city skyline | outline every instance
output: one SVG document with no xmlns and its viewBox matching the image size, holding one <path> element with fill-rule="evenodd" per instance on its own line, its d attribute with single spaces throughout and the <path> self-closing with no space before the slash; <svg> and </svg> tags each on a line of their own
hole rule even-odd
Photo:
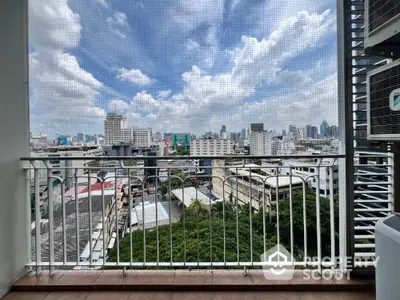
<svg viewBox="0 0 400 300">
<path fill-rule="evenodd" d="M 233 0 L 167 1 L 126 2 L 102 0 L 83 1 L 73 0 L 33 0 L 29 2 L 30 40 L 30 79 L 31 127 L 33 132 L 48 132 L 51 137 L 60 132 L 68 134 L 84 131 L 91 134 L 98 132 L 107 112 L 126 113 L 129 123 L 159 131 L 202 132 L 225 125 L 233 131 L 240 131 L 246 123 L 263 121 L 266 128 L 287 128 L 291 123 L 306 124 L 315 119 L 325 119 L 330 123 L 337 123 L 337 89 L 335 4 L 330 1 L 303 0 L 288 4 L 277 0 L 262 2 Z"/>
<path fill-rule="evenodd" d="M 62 137 L 67 136 L 72 138 L 76 138 L 78 142 L 81 141 L 83 142 L 94 137 L 104 137 L 105 133 L 103 129 L 103 132 L 99 133 L 89 134 L 90 133 L 81 132 L 70 134 L 61 134 L 57 133 L 54 137 L 49 136 L 47 132 L 31 132 L 31 135 L 39 135 L 44 134 L 52 139 L 57 139 L 58 137 Z M 265 131 L 269 131 L 274 132 L 279 136 L 279 134 L 289 133 L 291 128 L 293 128 L 296 130 L 306 130 L 308 126 L 312 127 L 317 129 L 317 134 L 321 135 L 320 125 L 316 124 L 312 125 L 310 124 L 299 126 L 293 125 L 289 125 L 288 129 L 277 130 L 268 128 L 264 128 Z M 219 135 L 218 138 L 221 138 L 221 132 L 222 128 L 221 127 L 219 131 L 207 130 L 209 131 L 199 133 L 187 132 L 188 134 L 197 138 L 203 138 L 210 134 L 215 135 L 215 134 Z M 246 135 L 252 124 L 250 123 L 248 126 L 238 131 L 230 131 L 228 127 L 224 125 L 224 133 L 243 135 L 244 130 Z M 144 127 L 141 129 L 148 129 L 152 131 L 152 135 L 160 135 L 164 138 L 166 134 L 181 133 L 184 132 L 156 131 L 152 130 L 152 128 Z M 335 127 L 335 130 L 338 130 L 338 125 L 334 125 L 327 123 L 329 128 Z M 138 128 L 138 126 L 126 124 L 127 128 L 131 127 Z M 320 124 L 327 122 L 325 119 Z M 264 123 L 258 123 L 255 125 L 262 124 Z M 324 135 L 318 137 L 324 137 Z M 337 136 L 336 134 L 332 136 Z"/>
</svg>

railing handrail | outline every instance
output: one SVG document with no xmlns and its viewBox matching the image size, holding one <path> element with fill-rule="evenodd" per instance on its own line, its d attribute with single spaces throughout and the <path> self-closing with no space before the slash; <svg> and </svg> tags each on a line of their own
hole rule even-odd
<svg viewBox="0 0 400 300">
<path fill-rule="evenodd" d="M 97 161 L 104 160 L 193 160 L 202 159 L 213 160 L 236 159 L 313 159 L 336 158 L 344 158 L 347 156 L 343 154 L 329 154 L 325 155 L 290 155 L 260 156 L 249 156 L 245 155 L 241 156 L 232 155 L 224 156 L 49 156 L 27 157 L 21 157 L 19 161 L 32 161 L 55 160 L 93 160 Z"/>
</svg>

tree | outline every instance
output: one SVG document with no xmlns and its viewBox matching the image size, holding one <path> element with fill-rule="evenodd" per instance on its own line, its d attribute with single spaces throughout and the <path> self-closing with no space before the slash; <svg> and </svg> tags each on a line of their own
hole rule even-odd
<svg viewBox="0 0 400 300">
<path fill-rule="evenodd" d="M 172 241 L 172 262 L 179 262 L 220 262 L 224 261 L 233 262 L 238 260 L 249 262 L 253 252 L 253 261 L 260 261 L 260 254 L 277 244 L 277 216 L 270 218 L 268 213 L 264 212 L 262 208 L 257 212 L 248 205 L 238 205 L 227 202 L 217 202 L 209 207 L 197 199 L 187 208 L 184 208 L 180 221 L 172 224 L 172 231 L 169 225 L 158 227 L 158 237 L 156 230 L 139 230 L 132 233 L 133 251 L 133 262 L 142 262 L 146 251 L 146 261 L 157 261 L 157 239 L 159 247 L 158 253 L 160 261 L 171 262 L 171 239 Z M 292 214 L 294 245 L 294 255 L 298 259 L 304 255 L 303 196 L 303 191 L 293 191 L 292 200 Z M 317 238 L 316 221 L 316 208 L 315 193 L 308 188 L 305 192 L 308 257 L 316 255 Z M 328 199 L 320 197 L 321 238 L 322 256 L 330 255 L 330 203 Z M 279 201 L 279 222 L 280 242 L 290 251 L 290 203 L 289 199 Z M 120 242 L 120 262 L 130 262 L 130 240 L 129 235 Z M 115 247 L 110 253 L 110 261 L 116 261 L 117 257 Z M 335 213 L 335 224 L 338 225 L 338 207 L 336 202 L 334 209 Z M 335 230 L 335 237 L 337 246 L 337 226 Z"/>
<path fill-rule="evenodd" d="M 292 197 L 292 204 L 293 216 L 292 220 L 293 224 L 293 231 L 295 252 L 301 256 L 304 251 L 304 216 L 306 216 L 306 225 L 308 256 L 317 254 L 317 229 L 316 206 L 316 194 L 308 187 L 305 192 L 305 204 L 306 213 L 304 214 L 303 195 L 303 191 L 294 191 Z M 329 199 L 320 196 L 320 230 L 321 238 L 322 256 L 330 255 L 331 243 L 330 212 L 330 203 Z M 279 217 L 280 233 L 282 241 L 286 246 L 290 246 L 290 204 L 289 200 L 279 201 L 279 208 L 280 212 Z M 339 218 L 338 213 L 338 205 L 336 201 L 334 204 L 334 211 L 336 228 L 334 228 L 335 236 L 335 244 L 338 245 L 338 236 L 337 234 Z M 276 223 L 276 216 L 273 221 Z"/>
</svg>

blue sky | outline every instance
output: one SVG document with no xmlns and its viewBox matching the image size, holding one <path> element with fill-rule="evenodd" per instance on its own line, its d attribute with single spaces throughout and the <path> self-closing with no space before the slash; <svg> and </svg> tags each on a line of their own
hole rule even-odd
<svg viewBox="0 0 400 300">
<path fill-rule="evenodd" d="M 129 124 L 151 128 L 155 131 L 188 131 L 199 134 L 209 130 L 218 131 L 223 123 L 232 131 L 238 131 L 253 122 L 264 122 L 267 128 L 281 130 L 292 124 L 299 126 L 310 124 L 318 125 L 325 119 L 331 124 L 337 124 L 336 73 L 336 31 L 334 2 L 326 0 L 297 0 L 284 2 L 276 0 L 129 0 L 31 0 L 29 4 L 30 12 L 30 25 L 31 131 L 51 134 L 102 133 L 105 113 L 114 111 L 127 115 Z"/>
</svg>

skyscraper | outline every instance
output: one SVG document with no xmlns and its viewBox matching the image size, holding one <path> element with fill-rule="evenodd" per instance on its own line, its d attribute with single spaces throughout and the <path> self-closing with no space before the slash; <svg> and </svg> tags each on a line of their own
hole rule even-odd
<svg viewBox="0 0 400 300">
<path fill-rule="evenodd" d="M 262 123 L 254 123 L 250 124 L 250 131 L 253 132 L 257 132 L 264 131 L 264 124 Z"/>
<path fill-rule="evenodd" d="M 311 133 L 312 131 L 311 136 L 312 139 L 317 139 L 318 137 L 318 130 L 317 126 L 312 126 Z"/>
<path fill-rule="evenodd" d="M 329 133 L 329 125 L 325 119 L 321 124 L 320 127 L 320 132 L 321 138 L 325 137 L 325 138 L 330 136 Z"/>
<path fill-rule="evenodd" d="M 82 133 L 78 133 L 77 138 L 78 141 L 83 142 L 84 140 L 84 134 Z"/>
<path fill-rule="evenodd" d="M 132 139 L 132 130 L 126 128 L 126 117 L 124 117 L 115 113 L 108 113 L 104 122 L 105 145 L 111 145 L 123 142 L 130 142 Z"/>
<path fill-rule="evenodd" d="M 220 131 L 220 138 L 222 139 L 224 134 L 226 131 L 226 125 L 222 125 Z"/>
</svg>

